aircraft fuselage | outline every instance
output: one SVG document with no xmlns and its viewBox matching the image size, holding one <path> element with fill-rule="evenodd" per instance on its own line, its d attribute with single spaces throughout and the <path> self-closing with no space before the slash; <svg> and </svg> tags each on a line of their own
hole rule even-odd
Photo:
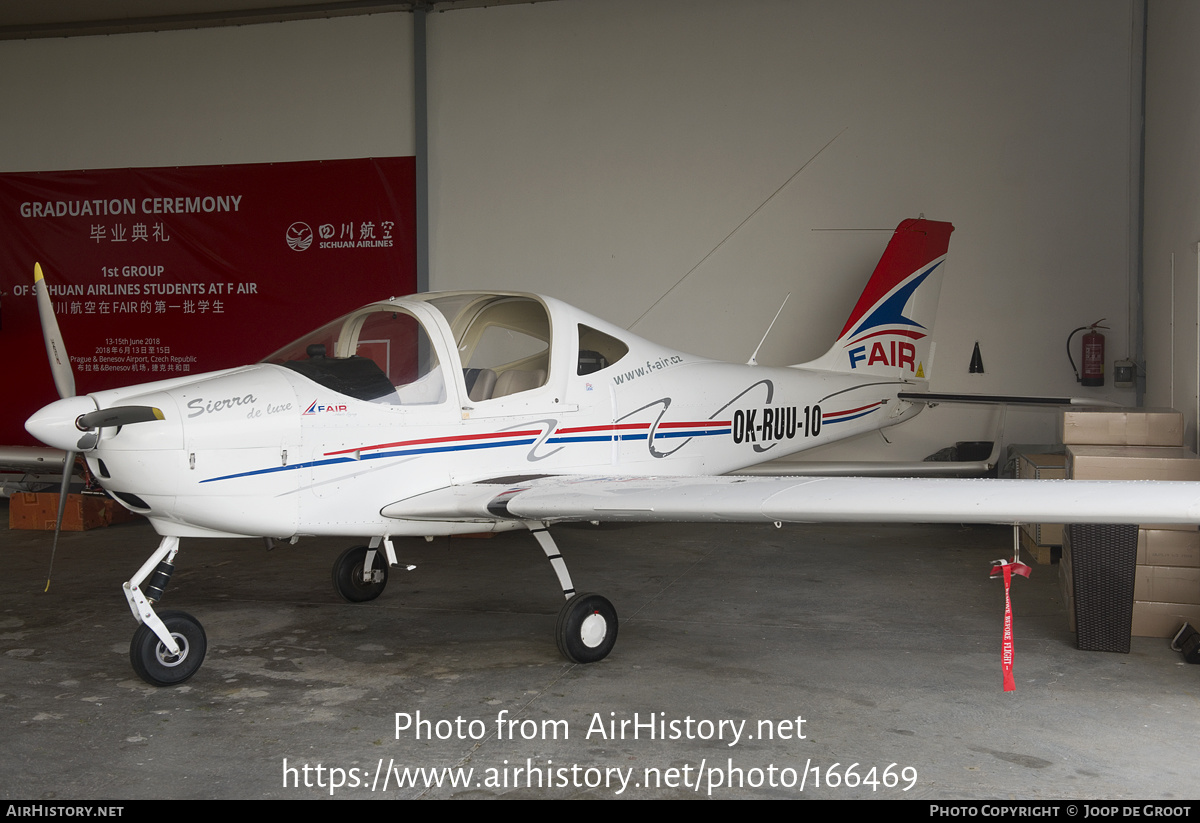
<svg viewBox="0 0 1200 823">
<path fill-rule="evenodd" d="M 267 363 L 89 395 L 97 408 L 139 404 L 162 409 L 164 420 L 101 430 L 99 444 L 85 455 L 94 474 L 124 505 L 149 517 L 161 534 L 178 536 L 425 535 L 481 530 L 479 524 L 414 522 L 385 517 L 379 511 L 392 502 L 446 486 L 502 476 L 571 473 L 680 476 L 724 473 L 903 421 L 921 408 L 896 398 L 897 391 L 913 385 L 903 380 L 787 367 L 746 366 L 706 360 L 645 341 L 558 301 L 520 296 L 543 306 L 555 332 L 542 359 L 543 384 L 497 397 L 471 401 L 459 353 L 462 334 L 423 301 L 396 300 L 366 308 L 356 314 L 404 309 L 424 325 L 444 386 L 429 403 L 378 402 L 349 396 L 284 365 Z M 579 375 L 580 348 L 570 331 L 579 325 L 628 347 L 615 362 Z"/>
</svg>

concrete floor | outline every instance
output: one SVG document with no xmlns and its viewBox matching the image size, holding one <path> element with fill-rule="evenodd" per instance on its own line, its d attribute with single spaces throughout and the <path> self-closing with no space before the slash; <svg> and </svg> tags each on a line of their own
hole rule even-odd
<svg viewBox="0 0 1200 823">
<path fill-rule="evenodd" d="M 204 623 L 210 645 L 204 666 L 190 682 L 176 688 L 150 688 L 132 674 L 127 651 L 135 626 L 119 589 L 158 542 L 149 526 L 141 524 L 62 536 L 50 593 L 43 594 L 51 535 L 1 529 L 0 636 L 1 797 L 38 799 L 234 798 L 705 797 L 984 799 L 1196 798 L 1200 741 L 1200 667 L 1188 666 L 1161 641 L 1135 638 L 1131 655 L 1077 651 L 1067 625 L 1053 566 L 1014 583 L 1017 693 L 1003 694 L 999 661 L 1004 587 L 988 577 L 989 562 L 1010 552 L 1010 532 L 992 528 L 865 526 L 557 528 L 556 533 L 578 587 L 611 598 L 622 619 L 616 650 L 601 663 L 576 667 L 559 656 L 552 636 L 560 599 L 551 569 L 528 534 L 401 544 L 413 573 L 394 571 L 387 592 L 371 604 L 345 604 L 330 590 L 330 563 L 350 541 L 307 540 L 267 552 L 259 541 L 185 540 L 163 608 L 187 610 Z M 595 724 L 634 719 L 665 721 L 668 737 L 601 736 Z M 446 785 L 395 786 L 405 768 L 436 769 Z M 397 712 L 430 724 L 396 734 Z M 445 767 L 466 778 L 469 785 L 451 788 Z M 827 785 L 831 768 L 844 785 Z"/>
</svg>

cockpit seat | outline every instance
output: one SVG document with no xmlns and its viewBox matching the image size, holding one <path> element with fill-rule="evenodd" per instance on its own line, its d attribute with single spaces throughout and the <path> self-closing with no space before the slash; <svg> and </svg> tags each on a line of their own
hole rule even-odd
<svg viewBox="0 0 1200 823">
<path fill-rule="evenodd" d="M 497 381 L 497 375 L 492 369 L 480 368 L 468 368 L 463 370 L 465 382 L 469 398 L 472 402 L 480 402 L 489 399 L 493 396 Z"/>
<path fill-rule="evenodd" d="M 546 373 L 544 369 L 530 370 L 523 370 L 509 369 L 498 376 L 492 396 L 496 398 L 505 396 L 540 387 L 545 383 Z"/>
</svg>

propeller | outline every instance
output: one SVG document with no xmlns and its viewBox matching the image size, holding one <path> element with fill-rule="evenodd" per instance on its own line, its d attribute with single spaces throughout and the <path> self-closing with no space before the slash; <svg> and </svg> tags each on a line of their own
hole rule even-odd
<svg viewBox="0 0 1200 823">
<path fill-rule="evenodd" d="M 103 409 L 81 415 L 76 421 L 76 426 L 84 431 L 104 427 L 118 427 L 134 423 L 165 419 L 161 410 L 155 407 L 147 406 L 115 406 L 107 409 Z"/>
<path fill-rule="evenodd" d="M 75 379 L 63 339 L 53 309 L 52 303 L 40 264 L 35 261 L 34 270 L 34 290 L 47 353 L 55 386 L 60 398 L 65 399 L 75 397 Z M 67 496 L 77 453 L 68 447 L 65 455 L 51 556 L 44 592 L 48 592 L 54 560 L 64 515 Z"/>
<path fill-rule="evenodd" d="M 165 419 L 161 409 L 149 406 L 116 406 L 87 413 L 79 416 L 75 421 L 75 427 L 85 432 L 76 445 L 81 452 L 94 448 L 99 439 L 99 429 L 105 427 L 119 427 L 134 423 Z"/>
<path fill-rule="evenodd" d="M 56 389 L 61 399 L 36 413 L 26 423 L 27 430 L 41 441 L 65 451 L 54 538 L 45 592 L 49 589 L 51 572 L 63 521 L 68 491 L 78 452 L 94 449 L 99 440 L 99 430 L 104 427 L 118 427 L 133 423 L 165 419 L 159 408 L 147 406 L 120 406 L 97 410 L 92 398 L 77 396 L 73 371 L 54 311 L 51 298 L 39 263 L 34 264 L 34 292 L 47 353 Z M 75 440 L 80 431 L 84 435 Z"/>
<path fill-rule="evenodd" d="M 40 264 L 34 263 L 34 290 L 47 353 L 55 385 L 60 398 L 75 397 L 75 379 L 66 349 L 53 309 L 52 303 Z"/>
</svg>

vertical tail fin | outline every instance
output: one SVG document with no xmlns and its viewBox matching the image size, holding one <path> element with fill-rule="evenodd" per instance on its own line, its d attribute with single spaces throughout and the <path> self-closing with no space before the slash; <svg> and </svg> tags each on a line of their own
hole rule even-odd
<svg viewBox="0 0 1200 823">
<path fill-rule="evenodd" d="M 814 369 L 923 380 L 930 378 L 933 328 L 940 288 L 942 271 L 953 226 L 949 223 L 921 219 L 906 219 L 898 226 L 835 344 L 826 355 L 801 367 Z"/>
</svg>

